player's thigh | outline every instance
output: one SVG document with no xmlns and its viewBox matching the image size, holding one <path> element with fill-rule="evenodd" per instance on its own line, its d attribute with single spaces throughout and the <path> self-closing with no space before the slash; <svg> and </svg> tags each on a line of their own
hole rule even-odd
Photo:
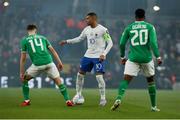
<svg viewBox="0 0 180 120">
<path fill-rule="evenodd" d="M 144 75 L 144 76 L 149 77 L 154 76 L 155 72 L 154 64 L 153 60 L 148 63 L 143 64 L 141 65 L 141 69 Z"/>
<path fill-rule="evenodd" d="M 100 61 L 99 58 L 95 58 L 94 57 L 93 62 L 94 66 L 93 64 L 94 72 L 97 74 L 104 74 L 105 72 L 105 61 Z"/>
<path fill-rule="evenodd" d="M 89 58 L 83 57 L 80 62 L 80 71 L 83 71 L 84 73 L 88 72 L 92 72 L 91 71 L 93 67 L 93 63 L 91 59 L 92 58 Z"/>
<path fill-rule="evenodd" d="M 132 62 L 128 60 L 127 61 L 125 65 L 124 74 L 126 75 L 133 76 L 137 76 L 140 70 L 140 65 L 138 63 Z"/>
<path fill-rule="evenodd" d="M 55 64 L 53 63 L 51 63 L 47 65 L 45 71 L 45 72 L 47 75 L 49 77 L 54 80 L 56 78 L 60 78 L 60 75 L 58 70 Z"/>
<path fill-rule="evenodd" d="M 39 67 L 32 64 L 26 71 L 25 74 L 25 79 L 29 80 L 30 79 L 35 77 L 41 73 L 41 71 L 37 68 Z"/>
</svg>

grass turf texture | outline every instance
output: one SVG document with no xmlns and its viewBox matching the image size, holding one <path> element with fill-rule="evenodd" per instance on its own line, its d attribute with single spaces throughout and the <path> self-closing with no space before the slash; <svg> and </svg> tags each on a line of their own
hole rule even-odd
<svg viewBox="0 0 180 120">
<path fill-rule="evenodd" d="M 27 107 L 20 107 L 20 103 L 22 102 L 22 94 L 20 88 L 10 88 L 6 89 L 0 89 L 0 118 L 70 118 L 68 119 L 75 118 L 86 118 L 84 119 L 93 118 L 97 119 L 102 118 L 108 119 L 117 118 L 159 118 L 157 119 L 164 118 L 180 118 L 180 91 L 166 91 L 158 90 L 158 107 L 162 110 L 159 112 L 150 112 L 150 103 L 149 96 L 147 90 L 127 90 L 120 109 L 116 111 L 110 111 L 110 108 L 113 103 L 115 98 L 117 94 L 117 90 L 107 90 L 107 98 L 108 104 L 104 107 L 98 106 L 99 102 L 99 93 L 98 89 L 84 89 L 83 94 L 85 98 L 85 104 L 72 107 L 66 107 L 65 103 L 63 99 L 58 90 L 54 89 L 30 89 L 31 101 L 32 105 Z M 74 88 L 69 90 L 71 97 L 75 94 Z"/>
</svg>

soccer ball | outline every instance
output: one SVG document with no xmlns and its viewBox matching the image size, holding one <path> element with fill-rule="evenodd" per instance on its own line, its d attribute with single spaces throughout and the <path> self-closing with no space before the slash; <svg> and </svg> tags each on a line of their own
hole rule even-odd
<svg viewBox="0 0 180 120">
<path fill-rule="evenodd" d="M 73 100 L 72 100 L 74 104 L 80 105 L 84 103 L 84 101 L 85 101 L 83 96 L 81 94 L 81 96 L 76 94 L 73 98 Z"/>
</svg>

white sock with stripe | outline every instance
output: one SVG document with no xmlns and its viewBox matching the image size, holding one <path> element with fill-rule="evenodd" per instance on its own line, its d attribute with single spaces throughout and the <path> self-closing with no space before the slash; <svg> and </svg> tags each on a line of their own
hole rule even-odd
<svg viewBox="0 0 180 120">
<path fill-rule="evenodd" d="M 106 99 L 105 96 L 105 82 L 103 78 L 103 75 L 96 75 L 96 78 L 98 82 L 99 91 L 100 93 L 101 99 Z"/>
<path fill-rule="evenodd" d="M 82 90 L 84 83 L 84 75 L 79 73 L 78 71 L 77 75 L 76 84 L 76 93 L 81 96 Z"/>
</svg>

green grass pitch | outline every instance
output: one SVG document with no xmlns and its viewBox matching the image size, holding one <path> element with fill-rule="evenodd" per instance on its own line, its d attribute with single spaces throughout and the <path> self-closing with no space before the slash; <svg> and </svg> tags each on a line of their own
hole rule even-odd
<svg viewBox="0 0 180 120">
<path fill-rule="evenodd" d="M 149 96 L 147 90 L 127 90 L 120 109 L 116 111 L 110 111 L 110 108 L 113 103 L 115 98 L 117 94 L 117 90 L 113 90 L 107 89 L 107 98 L 108 102 L 106 106 L 102 107 L 98 106 L 99 102 L 99 93 L 98 89 L 84 89 L 83 94 L 85 98 L 85 104 L 72 107 L 66 107 L 65 103 L 63 99 L 58 90 L 54 89 L 31 89 L 30 93 L 31 97 L 31 106 L 25 107 L 20 107 L 19 105 L 22 101 L 22 94 L 20 88 L 6 88 L 4 89 L 0 89 L 0 118 L 39 118 L 37 119 L 44 118 L 62 118 L 66 119 L 77 118 L 87 119 L 92 118 L 100 119 L 102 118 L 106 119 L 121 118 L 158 118 L 156 119 L 165 118 L 165 119 L 172 118 L 180 118 L 180 91 L 169 91 L 159 90 L 157 93 L 158 107 L 162 110 L 159 112 L 150 112 L 150 105 Z M 69 90 L 71 97 L 75 94 L 74 88 Z"/>
</svg>

